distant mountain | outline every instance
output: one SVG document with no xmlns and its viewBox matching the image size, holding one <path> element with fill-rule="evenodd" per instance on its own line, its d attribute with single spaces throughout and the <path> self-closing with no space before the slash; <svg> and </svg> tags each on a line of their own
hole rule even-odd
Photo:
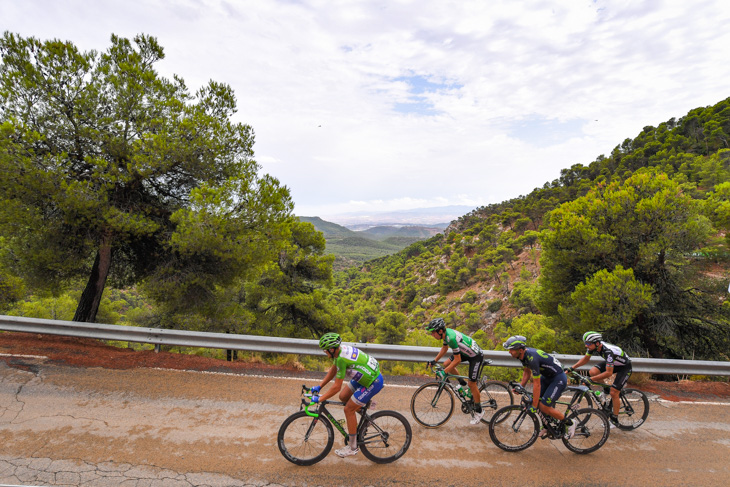
<svg viewBox="0 0 730 487">
<path fill-rule="evenodd" d="M 411 225 L 385 226 L 369 226 L 368 230 L 354 231 L 338 224 L 323 220 L 319 217 L 298 217 L 301 221 L 313 224 L 315 229 L 323 233 L 327 243 L 327 253 L 334 254 L 336 258 L 334 266 L 335 270 L 341 270 L 380 257 L 393 254 L 417 241 L 429 238 L 443 230 L 447 225 L 430 227 Z"/>
<path fill-rule="evenodd" d="M 326 216 L 327 220 L 340 224 L 349 228 L 360 225 L 366 224 L 373 226 L 384 225 L 390 226 L 401 224 L 431 226 L 437 226 L 457 219 L 474 210 L 475 208 L 471 206 L 461 205 L 454 205 L 450 206 L 436 207 L 394 211 L 388 212 L 353 212 Z"/>
<path fill-rule="evenodd" d="M 429 238 L 439 233 L 441 234 L 448 224 L 441 224 L 443 225 L 429 227 L 413 225 L 372 226 L 362 230 L 357 230 L 357 232 L 365 235 L 371 238 L 382 241 L 394 238 L 411 239 L 415 241 Z"/>
</svg>

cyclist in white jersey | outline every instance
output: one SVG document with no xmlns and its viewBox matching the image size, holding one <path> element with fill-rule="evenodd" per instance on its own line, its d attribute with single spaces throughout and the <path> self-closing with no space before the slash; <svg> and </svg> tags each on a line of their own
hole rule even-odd
<svg viewBox="0 0 730 487">
<path fill-rule="evenodd" d="M 616 376 L 610 388 L 610 394 L 613 406 L 613 414 L 608 416 L 613 425 L 617 425 L 620 406 L 619 394 L 621 389 L 625 386 L 632 372 L 631 360 L 625 352 L 620 348 L 604 341 L 601 334 L 590 330 L 583 335 L 583 340 L 587 350 L 586 354 L 577 362 L 566 370 L 571 371 L 587 363 L 593 355 L 597 353 L 606 360 L 588 370 L 592 380 L 602 382 L 615 373 Z"/>
</svg>

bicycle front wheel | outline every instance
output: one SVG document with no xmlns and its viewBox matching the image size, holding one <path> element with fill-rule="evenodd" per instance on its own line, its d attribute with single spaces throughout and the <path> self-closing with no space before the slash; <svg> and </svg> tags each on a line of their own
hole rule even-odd
<svg viewBox="0 0 730 487">
<path fill-rule="evenodd" d="M 358 444 L 364 456 L 374 462 L 380 464 L 390 463 L 404 455 L 409 448 L 412 436 L 411 426 L 405 417 L 399 413 L 385 410 L 375 412 L 364 421 L 359 433 Z"/>
<path fill-rule="evenodd" d="M 512 392 L 509 387 L 502 383 L 497 381 L 484 381 L 479 388 L 480 392 L 482 409 L 485 413 L 481 421 L 486 424 L 489 423 L 494 413 L 500 408 L 514 404 L 514 400 Z"/>
<path fill-rule="evenodd" d="M 609 436 L 610 428 L 608 420 L 605 414 L 597 409 L 587 408 L 583 408 L 568 416 L 572 421 L 578 423 L 574 435 L 569 439 L 563 437 L 562 441 L 569 450 L 579 454 L 586 454 L 598 450 L 607 440 Z"/>
<path fill-rule="evenodd" d="M 625 430 L 632 430 L 637 428 L 645 422 L 649 413 L 649 402 L 647 396 L 641 391 L 629 388 L 621 390 L 620 397 L 620 405 L 618 419 L 618 428 Z M 611 404 L 609 411 L 613 411 Z"/>
<path fill-rule="evenodd" d="M 322 416 L 313 419 L 302 410 L 288 417 L 282 424 L 279 430 L 277 443 L 280 451 L 285 458 L 291 462 L 301 466 L 307 466 L 315 464 L 325 458 L 332 448 L 334 441 L 333 427 L 327 419 Z"/>
<path fill-rule="evenodd" d="M 446 386 L 438 382 L 431 382 L 423 385 L 416 390 L 412 397 L 410 407 L 411 413 L 416 422 L 427 428 L 436 428 L 446 423 L 452 417 L 454 410 L 454 396 L 451 390 Z"/>
<path fill-rule="evenodd" d="M 489 433 L 492 440 L 500 449 L 510 452 L 522 451 L 532 445 L 537 440 L 539 431 L 539 421 L 536 415 L 530 413 L 520 405 L 510 405 L 502 408 L 495 412 L 489 424 Z"/>
</svg>

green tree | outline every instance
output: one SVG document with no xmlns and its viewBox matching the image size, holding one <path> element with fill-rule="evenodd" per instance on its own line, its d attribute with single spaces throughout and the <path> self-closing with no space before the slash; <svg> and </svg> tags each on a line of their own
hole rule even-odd
<svg viewBox="0 0 730 487">
<path fill-rule="evenodd" d="M 252 159 L 253 133 L 251 126 L 230 121 L 237 105 L 231 87 L 212 81 L 192 95 L 179 76 L 171 80 L 160 77 L 153 66 L 165 56 L 156 38 L 140 35 L 131 40 L 112 35 L 110 48 L 104 53 L 79 51 L 72 43 L 55 40 L 43 42 L 5 32 L 0 42 L 0 131 L 0 229 L 17 255 L 17 268 L 31 285 L 61 288 L 73 279 L 87 279 L 73 318 L 77 321 L 95 321 L 107 279 L 124 286 L 147 279 L 158 292 L 156 298 L 199 301 L 213 296 L 216 285 L 232 283 L 240 271 L 250 272 L 276 254 L 278 243 L 286 237 L 286 222 L 292 209 L 289 193 L 274 178 L 258 176 L 259 165 Z"/>
<path fill-rule="evenodd" d="M 407 318 L 404 314 L 397 312 L 387 312 L 376 322 L 377 336 L 377 342 L 385 344 L 397 344 L 402 342 L 405 338 L 407 330 L 406 329 Z"/>
<path fill-rule="evenodd" d="M 689 282 L 686 264 L 692 251 L 702 246 L 709 234 L 711 228 L 707 219 L 700 214 L 700 204 L 692 199 L 682 186 L 655 170 L 640 170 L 624 182 L 615 182 L 596 188 L 584 196 L 559 207 L 549 214 L 546 230 L 542 234 L 543 251 L 541 265 L 539 308 L 547 317 L 560 317 L 560 310 L 573 310 L 572 319 L 588 319 L 580 316 L 575 300 L 579 297 L 597 299 L 601 279 L 612 277 L 611 288 L 615 294 L 605 309 L 623 309 L 612 300 L 631 298 L 619 318 L 629 320 L 615 336 L 629 349 L 648 350 L 653 357 L 680 356 L 694 352 L 707 357 L 727 344 L 728 328 L 719 307 L 706 291 Z M 617 271 L 632 269 L 634 279 L 628 279 L 626 275 L 596 274 L 603 270 Z M 600 308 L 585 304 L 587 313 L 595 316 Z M 652 306 L 645 307 L 649 291 L 653 296 Z M 592 323 L 582 323 L 587 328 Z"/>
<path fill-rule="evenodd" d="M 326 331 L 333 329 L 333 311 L 326 298 L 325 289 L 331 287 L 333 255 L 324 255 L 325 247 L 325 239 L 321 232 L 316 231 L 311 223 L 295 222 L 292 226 L 292 238 L 287 247 L 280 251 L 278 260 L 270 265 L 260 278 L 246 287 L 246 302 L 248 307 L 258 315 L 257 327 L 262 328 L 264 323 L 268 323 L 267 333 L 283 336 L 302 336 L 304 330 L 308 330 L 311 336 L 318 337 Z"/>
<path fill-rule="evenodd" d="M 635 278 L 632 269 L 625 269 L 620 264 L 612 271 L 602 269 L 587 279 L 585 283 L 579 283 L 565 305 L 560 305 L 558 311 L 566 326 L 577 335 L 581 335 L 588 330 L 618 331 L 635 321 L 637 316 L 647 312 L 652 303 L 652 286 L 638 282 Z"/>
</svg>

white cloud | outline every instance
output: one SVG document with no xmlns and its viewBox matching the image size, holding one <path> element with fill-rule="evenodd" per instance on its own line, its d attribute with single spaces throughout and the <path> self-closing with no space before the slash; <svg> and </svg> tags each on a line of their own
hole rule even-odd
<svg viewBox="0 0 730 487">
<path fill-rule="evenodd" d="M 587 164 L 644 128 L 728 98 L 730 5 L 721 0 L 610 1 L 568 0 L 465 2 L 372 0 L 233 1 L 203 0 L 113 2 L 109 1 L 0 0 L 0 29 L 37 37 L 69 39 L 84 49 L 106 50 L 111 33 L 129 37 L 141 32 L 157 36 L 168 57 L 157 67 L 166 77 L 176 72 L 193 90 L 212 79 L 230 84 L 238 95 L 239 120 L 253 125 L 256 135 L 256 160 L 291 190 L 298 214 L 311 215 L 366 209 L 370 211 L 462 204 L 477 206 L 516 197 L 558 177 L 560 170 L 577 163 Z"/>
</svg>

